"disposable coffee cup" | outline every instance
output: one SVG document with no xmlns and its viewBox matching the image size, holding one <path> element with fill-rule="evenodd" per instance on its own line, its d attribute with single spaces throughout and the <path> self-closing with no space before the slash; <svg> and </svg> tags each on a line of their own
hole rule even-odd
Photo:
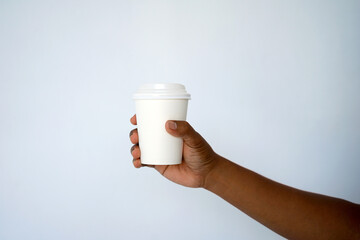
<svg viewBox="0 0 360 240">
<path fill-rule="evenodd" d="M 188 101 L 190 96 L 183 85 L 175 83 L 156 83 L 141 85 L 133 97 L 135 101 L 139 141 L 139 145 L 141 153 L 141 164 L 158 165 L 171 165 L 180 164 L 182 160 L 183 140 L 180 138 L 170 135 L 165 128 L 165 124 L 167 120 L 186 120 Z"/>
</svg>

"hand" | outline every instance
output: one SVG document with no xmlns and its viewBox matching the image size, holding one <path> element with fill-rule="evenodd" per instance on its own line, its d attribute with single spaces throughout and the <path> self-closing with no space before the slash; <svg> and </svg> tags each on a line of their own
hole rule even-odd
<svg viewBox="0 0 360 240">
<path fill-rule="evenodd" d="M 130 133 L 130 141 L 134 144 L 131 149 L 131 153 L 133 157 L 133 163 L 136 168 L 139 168 L 143 166 L 153 167 L 165 177 L 170 180 L 181 185 L 194 188 L 199 187 L 204 187 L 208 173 L 214 168 L 218 160 L 218 156 L 212 149 L 208 143 L 202 138 L 200 134 L 195 131 L 186 121 L 167 121 L 164 127 L 168 133 L 174 136 L 183 138 L 184 143 L 183 148 L 183 160 L 181 164 L 175 165 L 145 165 L 141 164 L 141 153 L 138 144 L 139 141 L 137 129 L 133 129 Z M 135 114 L 130 120 L 133 125 L 137 125 L 136 116 Z"/>
</svg>

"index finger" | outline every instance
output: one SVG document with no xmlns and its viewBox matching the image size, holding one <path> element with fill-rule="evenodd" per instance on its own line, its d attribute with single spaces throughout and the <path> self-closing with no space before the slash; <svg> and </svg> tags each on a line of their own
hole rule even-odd
<svg viewBox="0 0 360 240">
<path fill-rule="evenodd" d="M 136 114 L 132 116 L 130 120 L 130 121 L 133 125 L 137 125 L 137 123 Z"/>
</svg>

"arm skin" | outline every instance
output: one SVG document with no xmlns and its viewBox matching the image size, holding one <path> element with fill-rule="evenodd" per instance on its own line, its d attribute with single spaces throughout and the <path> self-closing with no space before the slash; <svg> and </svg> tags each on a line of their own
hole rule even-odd
<svg viewBox="0 0 360 240">
<path fill-rule="evenodd" d="M 303 191 L 289 187 L 266 178 L 258 174 L 240 166 L 222 157 L 218 156 L 216 165 L 208 175 L 206 179 L 204 188 L 216 194 L 259 222 L 281 235 L 289 239 L 360 239 L 360 206 L 344 200 L 313 193 Z"/>
<path fill-rule="evenodd" d="M 202 187 L 214 193 L 262 224 L 288 239 L 348 239 L 360 239 L 360 205 L 340 199 L 300 190 L 278 183 L 240 166 L 216 154 L 205 140 L 185 121 L 168 121 L 165 126 L 167 132 L 176 137 L 180 137 L 184 140 L 183 159 L 181 164 L 168 166 L 160 165 L 152 166 L 165 177 L 174 182 L 189 187 Z M 130 132 L 130 141 L 135 145 L 130 149 L 133 157 L 133 163 L 136 168 L 143 167 L 140 160 L 141 154 L 138 144 L 138 137 L 137 128 Z M 131 118 L 132 124 L 136 125 L 136 115 Z"/>
</svg>

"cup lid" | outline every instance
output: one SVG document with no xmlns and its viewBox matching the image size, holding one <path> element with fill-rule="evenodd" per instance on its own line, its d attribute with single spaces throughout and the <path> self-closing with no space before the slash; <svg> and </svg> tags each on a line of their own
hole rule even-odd
<svg viewBox="0 0 360 240">
<path fill-rule="evenodd" d="M 191 95 L 187 92 L 184 85 L 176 83 L 151 83 L 147 84 L 144 84 L 139 87 L 137 91 L 133 96 L 134 101 L 135 100 L 146 99 L 187 99 L 187 100 L 191 99 Z"/>
</svg>

